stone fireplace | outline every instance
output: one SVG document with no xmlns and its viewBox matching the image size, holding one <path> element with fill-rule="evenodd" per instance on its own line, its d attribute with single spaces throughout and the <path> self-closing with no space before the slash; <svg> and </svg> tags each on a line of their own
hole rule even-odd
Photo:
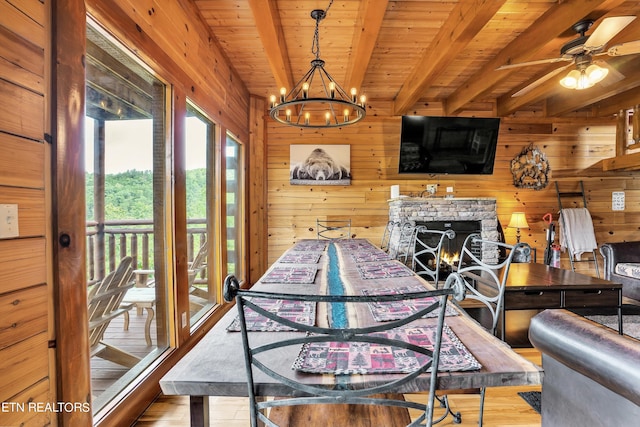
<svg viewBox="0 0 640 427">
<path fill-rule="evenodd" d="M 473 232 L 480 232 L 483 239 L 500 242 L 500 233 L 498 229 L 498 221 L 496 209 L 496 200 L 489 198 L 449 198 L 399 197 L 389 200 L 389 220 L 402 223 L 409 222 L 419 225 L 425 225 L 429 228 L 445 230 L 450 228 L 456 231 L 456 227 L 462 232 L 454 244 L 458 246 L 454 251 L 459 252 L 465 236 Z M 483 262 L 494 264 L 499 261 L 499 251 L 495 245 L 485 245 L 479 249 Z"/>
</svg>

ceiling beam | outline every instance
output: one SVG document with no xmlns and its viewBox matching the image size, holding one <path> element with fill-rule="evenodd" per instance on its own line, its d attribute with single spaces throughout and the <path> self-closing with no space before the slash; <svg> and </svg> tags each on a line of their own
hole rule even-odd
<svg viewBox="0 0 640 427">
<path fill-rule="evenodd" d="M 351 46 L 353 51 L 347 66 L 347 71 L 345 80 L 346 88 L 355 87 L 361 93 L 365 92 L 362 85 L 366 71 L 378 37 L 387 8 L 388 0 L 361 0 L 356 22 Z"/>
<path fill-rule="evenodd" d="M 567 0 L 558 3 L 552 7 L 518 37 L 511 42 L 479 71 L 447 98 L 445 105 L 445 114 L 454 115 L 460 112 L 468 102 L 481 98 L 488 93 L 499 83 L 509 75 L 514 72 L 513 69 L 496 71 L 499 66 L 536 59 L 535 54 L 548 43 L 552 42 L 575 23 L 588 15 L 595 20 L 608 10 L 622 4 L 625 0 Z M 593 14 L 600 13 L 598 17 Z"/>
<path fill-rule="evenodd" d="M 280 19 L 279 11 L 277 7 L 277 2 L 268 0 L 248 0 L 251 9 L 255 20 L 256 27 L 258 32 L 273 75 L 278 86 L 277 87 L 293 88 L 295 83 L 293 77 L 286 43 Z"/>
<path fill-rule="evenodd" d="M 547 99 L 546 111 L 547 117 L 556 117 L 590 106 L 607 98 L 621 94 L 634 88 L 640 86 L 640 58 L 634 55 L 630 56 L 615 58 L 617 61 L 610 60 L 609 64 L 613 66 L 616 70 L 624 75 L 624 78 L 615 83 L 606 86 L 601 83 L 591 88 L 579 91 L 573 90 L 556 91 L 554 96 Z M 639 102 L 637 101 L 625 107 L 630 108 Z"/>
<path fill-rule="evenodd" d="M 525 88 L 530 85 L 537 85 L 525 93 L 519 96 L 512 96 L 512 93 L 505 94 L 498 98 L 496 104 L 497 115 L 500 117 L 505 117 L 517 111 L 523 107 L 545 99 L 558 90 L 567 90 L 560 86 L 559 81 L 561 76 L 566 74 L 566 71 L 562 70 L 545 81 L 538 84 L 537 76 L 531 81 L 524 85 Z M 555 65 L 556 70 L 550 69 L 544 76 L 554 73 L 560 69 Z M 517 91 L 512 92 L 517 94 Z"/>
<path fill-rule="evenodd" d="M 632 89 L 597 103 L 594 108 L 595 114 L 599 117 L 604 117 L 616 114 L 621 110 L 629 109 L 630 107 L 640 103 L 640 86 L 639 86 Z"/>
<path fill-rule="evenodd" d="M 405 115 L 409 110 L 420 98 L 426 89 L 446 68 L 450 63 L 467 45 L 493 17 L 506 0 L 463 0 L 458 2 L 432 42 L 402 85 L 394 101 L 392 115 Z"/>
</svg>

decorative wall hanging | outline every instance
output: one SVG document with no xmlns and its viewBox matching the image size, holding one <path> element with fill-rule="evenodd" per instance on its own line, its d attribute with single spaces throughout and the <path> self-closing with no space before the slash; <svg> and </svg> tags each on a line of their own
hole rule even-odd
<svg viewBox="0 0 640 427">
<path fill-rule="evenodd" d="M 549 181 L 550 166 L 545 154 L 536 147 L 531 144 L 511 160 L 511 170 L 513 177 L 514 186 L 518 188 L 530 188 L 535 190 L 539 190 L 544 188 L 548 185 Z"/>
<path fill-rule="evenodd" d="M 350 145 L 290 145 L 290 184 L 295 185 L 350 185 L 351 178 L 350 165 Z"/>
</svg>

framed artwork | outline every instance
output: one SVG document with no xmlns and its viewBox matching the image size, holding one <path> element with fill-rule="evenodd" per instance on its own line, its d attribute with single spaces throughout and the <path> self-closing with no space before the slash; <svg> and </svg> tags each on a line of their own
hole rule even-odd
<svg viewBox="0 0 640 427">
<path fill-rule="evenodd" d="M 350 163 L 350 145 L 312 145 L 292 144 L 290 147 L 290 184 L 295 185 L 350 185 L 351 180 Z"/>
</svg>

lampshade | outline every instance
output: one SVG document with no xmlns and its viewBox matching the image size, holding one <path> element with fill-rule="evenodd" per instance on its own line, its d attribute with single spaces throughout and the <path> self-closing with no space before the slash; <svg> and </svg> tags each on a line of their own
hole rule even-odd
<svg viewBox="0 0 640 427">
<path fill-rule="evenodd" d="M 560 80 L 561 85 L 566 88 L 580 90 L 588 88 L 603 80 L 608 74 L 608 68 L 601 67 L 596 64 L 591 64 L 587 66 L 582 65 L 577 69 L 570 71 L 565 77 Z"/>
<path fill-rule="evenodd" d="M 515 228 L 520 229 L 525 228 L 529 229 L 529 226 L 526 220 L 525 213 L 523 212 L 513 212 L 510 221 L 508 225 L 509 228 Z"/>
</svg>

